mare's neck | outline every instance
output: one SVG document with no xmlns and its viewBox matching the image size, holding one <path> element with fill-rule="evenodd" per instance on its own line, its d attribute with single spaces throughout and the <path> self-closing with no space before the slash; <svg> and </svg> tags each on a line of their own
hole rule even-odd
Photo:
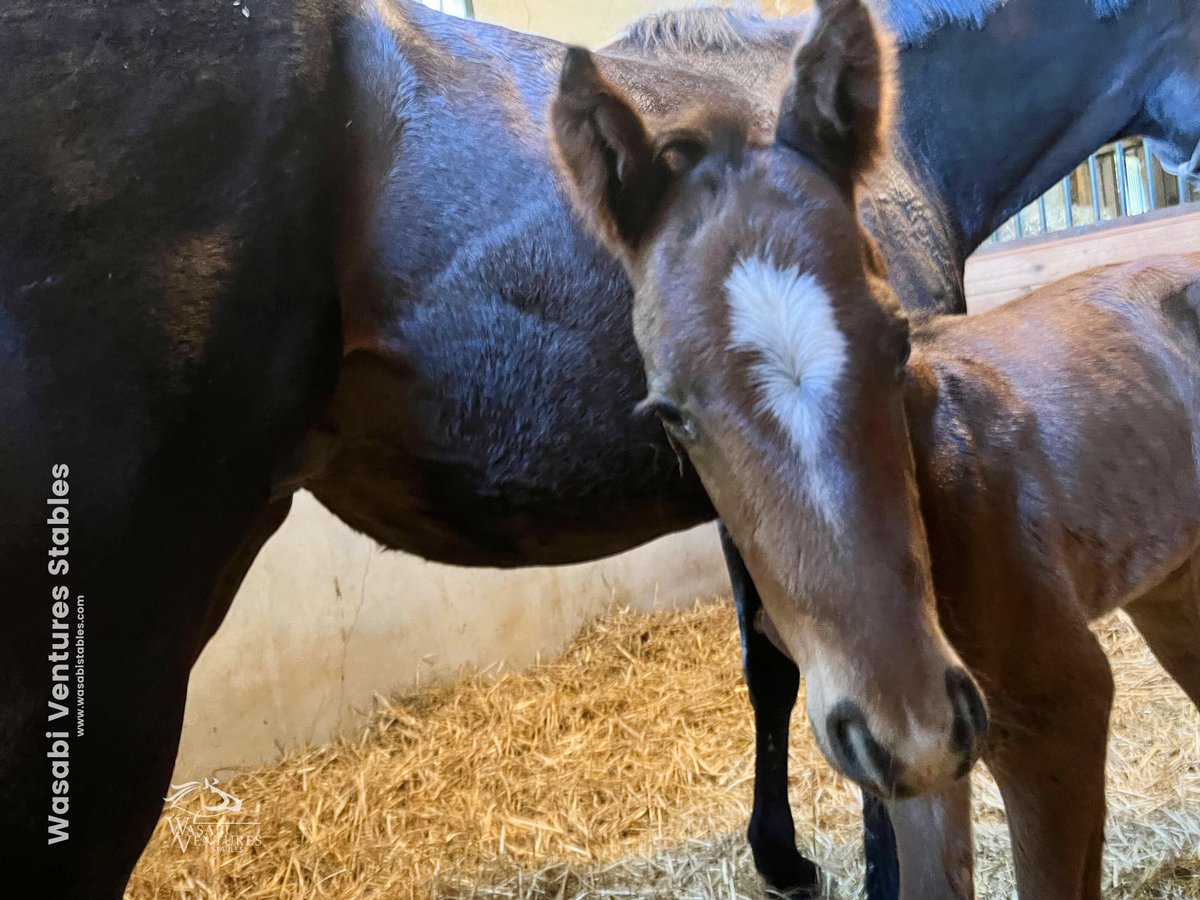
<svg viewBox="0 0 1200 900">
<path fill-rule="evenodd" d="M 919 46 L 903 50 L 899 62 L 904 95 L 900 136 L 917 166 L 939 196 L 957 230 L 957 248 L 962 261 L 1003 222 L 1057 182 L 1104 142 L 1129 134 L 1143 102 L 1149 77 L 1157 62 L 1149 49 L 1153 25 L 1145 2 L 1138 2 L 1116 19 L 1100 20 L 1085 0 L 1012 0 L 990 16 L 984 29 L 976 30 L 954 25 L 944 27 Z"/>
</svg>

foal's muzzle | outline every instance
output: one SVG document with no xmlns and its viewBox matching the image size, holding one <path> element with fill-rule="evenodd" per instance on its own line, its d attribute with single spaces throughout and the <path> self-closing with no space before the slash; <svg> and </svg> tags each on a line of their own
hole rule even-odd
<svg viewBox="0 0 1200 900">
<path fill-rule="evenodd" d="M 946 677 L 947 692 L 954 711 L 951 739 L 953 749 L 964 757 L 956 777 L 961 777 L 968 773 L 984 749 L 989 723 L 985 704 L 974 682 L 962 668 L 947 670 Z"/>
<path fill-rule="evenodd" d="M 873 734 L 863 710 L 851 700 L 842 700 L 830 712 L 826 720 L 826 734 L 832 760 L 840 770 L 867 790 L 887 799 L 904 799 L 915 794 L 913 786 L 906 782 L 904 762 Z M 945 674 L 946 690 L 952 713 L 949 752 L 959 760 L 953 776 L 958 779 L 968 773 L 984 749 L 988 726 L 988 717 L 984 701 L 970 676 L 962 668 L 951 668 Z"/>
<path fill-rule="evenodd" d="M 850 700 L 843 700 L 830 711 L 826 724 L 826 732 L 834 761 L 844 774 L 867 789 L 884 797 L 896 797 L 901 768 L 896 759 L 873 735 L 861 708 Z"/>
</svg>

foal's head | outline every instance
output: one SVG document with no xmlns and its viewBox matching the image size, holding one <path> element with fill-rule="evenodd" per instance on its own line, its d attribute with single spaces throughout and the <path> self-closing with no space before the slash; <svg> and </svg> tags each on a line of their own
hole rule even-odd
<svg viewBox="0 0 1200 900">
<path fill-rule="evenodd" d="M 581 49 L 568 54 L 553 114 L 555 138 L 582 210 L 624 262 L 636 288 L 635 328 L 649 383 L 644 408 L 655 413 L 697 470 L 761 592 L 768 633 L 807 675 L 809 716 L 830 762 L 863 785 L 885 795 L 918 792 L 964 772 L 979 752 L 987 721 L 979 693 L 939 629 L 901 389 L 909 350 L 908 323 L 888 285 L 880 257 L 856 218 L 855 186 L 886 148 L 890 85 L 886 50 L 860 0 L 818 0 L 819 17 L 799 47 L 774 134 L 763 134 L 741 114 L 708 97 L 708 110 L 652 129 Z"/>
</svg>

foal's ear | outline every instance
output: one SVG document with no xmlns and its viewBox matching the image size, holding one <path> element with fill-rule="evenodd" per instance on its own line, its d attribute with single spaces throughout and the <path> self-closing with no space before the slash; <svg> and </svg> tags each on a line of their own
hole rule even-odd
<svg viewBox="0 0 1200 900">
<path fill-rule="evenodd" d="M 816 0 L 817 16 L 795 53 L 793 78 L 784 96 L 776 132 L 777 142 L 788 146 L 812 160 L 849 191 L 886 151 L 892 100 L 892 44 L 878 29 L 862 0 Z"/>
<path fill-rule="evenodd" d="M 605 241 L 618 250 L 636 249 L 670 177 L 670 167 L 658 156 L 642 119 L 621 92 L 601 75 L 590 52 L 581 48 L 570 48 L 567 53 L 562 70 L 559 92 L 552 106 L 553 135 L 564 167 L 575 189 L 577 201 Z"/>
</svg>

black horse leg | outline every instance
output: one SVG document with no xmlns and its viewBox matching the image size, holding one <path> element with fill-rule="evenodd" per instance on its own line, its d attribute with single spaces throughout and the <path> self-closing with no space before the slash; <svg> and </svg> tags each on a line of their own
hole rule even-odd
<svg viewBox="0 0 1200 900">
<path fill-rule="evenodd" d="M 755 628 L 755 620 L 760 608 L 759 595 L 727 530 L 720 524 L 719 531 L 730 577 L 742 643 L 744 673 L 755 715 L 756 751 L 753 809 L 748 830 L 748 837 L 758 871 L 772 888 L 796 898 L 817 897 L 819 884 L 818 871 L 814 863 L 802 856 L 796 848 L 794 824 L 787 793 L 788 734 L 790 716 L 798 694 L 799 673 L 795 665 Z"/>
<path fill-rule="evenodd" d="M 895 836 L 891 820 L 884 802 L 864 791 L 863 802 L 864 854 L 866 864 L 865 879 L 867 900 L 898 900 L 900 888 L 898 855 Z"/>
<path fill-rule="evenodd" d="M 719 531 L 729 573 L 743 648 L 744 672 L 755 713 L 756 733 L 756 765 L 753 809 L 748 834 L 757 869 L 770 886 L 795 897 L 817 896 L 818 880 L 816 866 L 796 850 L 794 824 L 787 796 L 787 764 L 789 719 L 798 693 L 799 674 L 794 664 L 754 627 L 761 604 L 759 595 L 727 530 L 719 524 Z M 899 866 L 893 830 L 884 802 L 863 793 L 863 815 L 867 900 L 896 900 L 899 896 Z"/>
</svg>

